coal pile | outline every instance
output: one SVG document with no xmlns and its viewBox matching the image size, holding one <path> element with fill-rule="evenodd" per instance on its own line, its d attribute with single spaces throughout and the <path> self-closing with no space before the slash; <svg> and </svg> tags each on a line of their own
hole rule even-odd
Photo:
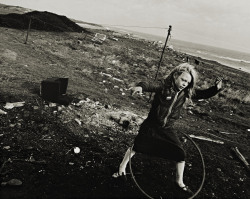
<svg viewBox="0 0 250 199">
<path fill-rule="evenodd" d="M 77 24 L 66 17 L 45 11 L 45 12 L 44 12 L 35 11 L 23 14 L 19 14 L 13 13 L 5 15 L 0 15 L 0 26 L 5 27 L 19 29 L 27 29 L 29 24 L 30 18 L 31 20 L 31 29 L 47 31 L 64 32 L 88 32 L 87 30 Z"/>
</svg>

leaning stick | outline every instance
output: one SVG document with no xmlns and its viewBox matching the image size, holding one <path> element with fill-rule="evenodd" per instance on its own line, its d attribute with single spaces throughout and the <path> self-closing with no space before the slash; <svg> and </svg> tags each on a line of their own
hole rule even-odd
<svg viewBox="0 0 250 199">
<path fill-rule="evenodd" d="M 238 158 L 243 162 L 246 167 L 247 167 L 248 171 L 250 171 L 249 163 L 247 161 L 243 155 L 242 155 L 237 147 L 233 148 L 232 149 L 235 153 Z"/>
<path fill-rule="evenodd" d="M 172 27 L 173 26 L 169 25 L 168 33 L 166 39 L 162 52 L 158 66 L 158 67 L 154 80 L 154 82 L 157 78 L 158 74 L 162 61 L 163 56 L 167 43 L 168 40 L 170 35 L 172 34 L 170 33 L 172 29 Z"/>
<path fill-rule="evenodd" d="M 4 161 L 0 169 L 0 176 L 2 173 L 2 171 L 6 163 L 7 163 L 11 160 L 7 159 L 9 160 Z"/>
<path fill-rule="evenodd" d="M 28 30 L 27 31 L 26 39 L 24 44 L 27 44 L 29 34 L 30 30 L 31 22 L 31 17 L 29 20 Z"/>
<path fill-rule="evenodd" d="M 159 71 L 159 70 L 161 66 L 162 61 L 164 52 L 167 44 L 167 42 L 171 34 L 172 27 L 173 26 L 169 25 L 168 33 L 166 38 L 164 46 L 161 54 L 160 61 L 159 60 L 157 71 L 155 75 L 154 81 L 156 81 Z M 152 91 L 149 98 L 149 102 L 150 101 L 152 96 Z"/>
</svg>

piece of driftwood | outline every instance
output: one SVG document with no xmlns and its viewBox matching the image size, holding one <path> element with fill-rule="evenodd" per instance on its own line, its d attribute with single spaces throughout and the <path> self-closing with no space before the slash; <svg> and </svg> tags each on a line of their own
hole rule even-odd
<svg viewBox="0 0 250 199">
<path fill-rule="evenodd" d="M 222 134 L 233 135 L 237 135 L 237 133 L 232 133 L 217 131 Z"/>
<path fill-rule="evenodd" d="M 21 180 L 17 179 L 12 179 L 6 182 L 2 182 L 1 185 L 2 186 L 10 185 L 11 186 L 19 186 L 23 184 Z"/>
<path fill-rule="evenodd" d="M 203 140 L 212 142 L 220 144 L 224 144 L 224 142 L 219 140 L 212 139 L 204 136 L 197 136 L 190 134 L 192 135 L 188 135 L 192 138 Z"/>
<path fill-rule="evenodd" d="M 45 160 L 37 161 L 33 159 L 14 159 L 11 161 L 18 161 L 31 163 L 36 164 L 46 164 L 46 161 Z"/>
<path fill-rule="evenodd" d="M 0 169 L 0 175 L 4 174 L 2 172 L 4 167 L 6 163 L 10 162 L 10 160 L 5 160 L 7 161 L 4 161 Z"/>
<path fill-rule="evenodd" d="M 233 147 L 231 148 L 232 150 L 239 159 L 241 160 L 248 170 L 249 171 L 250 171 L 250 167 L 249 164 L 245 158 L 241 153 L 237 147 Z"/>
<path fill-rule="evenodd" d="M 221 140 L 236 144 L 242 146 L 247 146 L 244 144 L 232 141 L 228 139 L 223 138 L 219 136 L 215 135 L 211 133 L 204 132 L 204 133 L 212 136 L 220 139 Z"/>
</svg>

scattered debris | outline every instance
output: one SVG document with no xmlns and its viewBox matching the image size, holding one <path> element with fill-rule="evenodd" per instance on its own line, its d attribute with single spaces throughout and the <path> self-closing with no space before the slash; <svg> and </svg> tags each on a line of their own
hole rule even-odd
<svg viewBox="0 0 250 199">
<path fill-rule="evenodd" d="M 43 140 L 52 140 L 50 136 L 48 135 L 42 135 L 44 136 L 40 139 Z"/>
<path fill-rule="evenodd" d="M 231 134 L 236 134 L 238 133 L 234 133 L 222 132 L 218 131 L 220 132 L 218 133 L 230 135 Z"/>
<path fill-rule="evenodd" d="M 11 160 L 9 159 L 7 160 L 5 160 L 2 165 L 0 169 L 0 177 L 1 175 L 3 170 L 6 163 L 11 162 Z"/>
<path fill-rule="evenodd" d="M 80 125 L 83 123 L 77 118 L 75 118 L 75 121 Z"/>
<path fill-rule="evenodd" d="M 5 146 L 4 148 L 3 146 L 3 149 L 8 150 L 12 147 L 9 146 Z"/>
<path fill-rule="evenodd" d="M 15 107 L 20 107 L 24 106 L 24 103 L 26 102 L 17 102 L 13 103 L 7 102 L 5 106 L 3 107 L 6 109 L 13 109 Z"/>
<path fill-rule="evenodd" d="M 3 182 L 2 181 L 1 186 L 11 185 L 9 186 L 18 186 L 22 185 L 22 181 L 21 181 L 18 179 L 12 179 L 6 182 Z"/>
<path fill-rule="evenodd" d="M 118 41 L 118 38 L 112 37 L 109 39 L 116 41 Z"/>
<path fill-rule="evenodd" d="M 250 170 L 249 164 L 245 158 L 241 153 L 237 147 L 232 148 L 234 147 L 230 148 L 233 150 L 231 151 L 235 151 L 234 152 L 238 158 L 242 161 L 248 170 L 249 172 Z"/>
<path fill-rule="evenodd" d="M 205 134 L 210 135 L 214 137 L 219 138 L 221 140 L 222 140 L 232 143 L 243 146 L 246 146 L 246 144 L 244 144 L 232 141 L 228 139 L 223 138 L 219 136 L 215 135 L 211 133 L 204 132 Z"/>
<path fill-rule="evenodd" d="M 166 47 L 168 48 L 166 49 L 173 50 L 173 45 L 171 45 Z"/>
<path fill-rule="evenodd" d="M 81 45 L 82 43 L 82 41 L 81 40 L 77 40 L 77 44 Z"/>
<path fill-rule="evenodd" d="M 113 80 L 121 82 L 123 82 L 123 80 L 113 77 Z"/>
<path fill-rule="evenodd" d="M 115 111 L 107 113 L 107 116 L 111 119 L 112 119 L 124 127 L 128 127 L 130 125 L 135 125 L 139 126 L 143 121 L 144 118 L 141 117 L 131 112 L 127 111 Z"/>
<path fill-rule="evenodd" d="M 11 161 L 18 161 L 31 163 L 38 164 L 46 164 L 46 161 L 44 160 L 36 161 L 34 157 L 32 155 L 31 157 L 24 160 L 22 159 L 14 159 Z"/>
<path fill-rule="evenodd" d="M 0 114 L 4 114 L 3 115 L 8 113 L 6 112 L 1 109 L 0 110 Z"/>
<path fill-rule="evenodd" d="M 220 144 L 224 144 L 224 142 L 219 140 L 215 140 L 204 136 L 197 136 L 190 134 L 192 135 L 188 135 L 192 138 L 208 141 L 213 142 Z"/>
<path fill-rule="evenodd" d="M 34 111 L 35 110 L 38 110 L 40 108 L 37 106 L 33 106 Z"/>
<path fill-rule="evenodd" d="M 92 41 L 96 43 L 102 44 L 106 39 L 106 35 L 105 34 L 97 33 L 96 33 L 94 37 L 93 39 L 92 37 Z"/>
<path fill-rule="evenodd" d="M 74 153 L 76 153 L 76 154 L 80 153 L 80 148 L 78 147 L 74 147 Z"/>
<path fill-rule="evenodd" d="M 10 124 L 9 126 L 12 128 L 16 126 L 16 124 Z"/>
<path fill-rule="evenodd" d="M 184 143 L 186 143 L 187 142 L 187 138 L 183 136 L 179 139 Z"/>
<path fill-rule="evenodd" d="M 117 63 L 115 62 L 119 62 L 115 60 L 113 60 L 112 63 L 113 65 Z"/>
<path fill-rule="evenodd" d="M 112 77 L 112 75 L 110 74 L 105 73 L 101 72 L 100 73 L 100 74 L 108 77 Z"/>
<path fill-rule="evenodd" d="M 50 102 L 49 105 L 49 107 L 56 107 L 58 105 L 55 103 Z"/>
<path fill-rule="evenodd" d="M 217 171 L 222 172 L 221 168 L 217 168 Z"/>
<path fill-rule="evenodd" d="M 217 133 L 225 134 L 228 135 L 232 135 L 230 134 L 234 135 L 237 135 L 237 133 L 231 133 L 217 130 L 214 130 L 208 129 L 208 131 L 215 131 Z"/>
<path fill-rule="evenodd" d="M 2 53 L 1 51 L 2 56 L 7 59 L 14 61 L 17 59 L 17 55 L 19 55 L 17 53 L 11 50 L 7 49 L 5 49 Z"/>
</svg>

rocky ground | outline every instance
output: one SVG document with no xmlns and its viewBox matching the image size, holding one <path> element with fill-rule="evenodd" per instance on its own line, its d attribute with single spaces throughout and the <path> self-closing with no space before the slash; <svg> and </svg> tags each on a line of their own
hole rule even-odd
<svg viewBox="0 0 250 199">
<path fill-rule="evenodd" d="M 1 152 L 0 167 L 1 182 L 0 195 L 2 199 L 15 198 L 146 198 L 135 183 L 127 167 L 127 179 L 115 179 L 110 176 L 117 170 L 124 153 L 133 142 L 140 124 L 146 116 L 150 106 L 148 93 L 141 96 L 131 96 L 128 89 L 132 83 L 141 80 L 153 80 L 161 52 L 152 42 L 126 35 L 115 34 L 111 31 L 99 30 L 84 32 L 52 32 L 36 30 L 31 30 L 27 44 L 23 44 L 26 38 L 26 30 L 0 27 L 1 44 L 0 69 L 0 148 Z M 196 67 L 200 75 L 199 87 L 205 88 L 214 83 L 214 78 L 223 74 L 224 80 L 224 90 L 218 95 L 208 100 L 198 101 L 183 111 L 182 118 L 176 125 L 182 138 L 182 131 L 189 135 L 202 136 L 213 139 L 209 141 L 193 138 L 201 150 L 205 162 L 206 172 L 204 185 L 196 198 L 249 198 L 249 172 L 241 160 L 237 157 L 232 149 L 237 147 L 249 163 L 249 124 L 250 112 L 249 87 L 248 83 L 249 74 L 226 67 L 215 62 L 194 57 L 168 49 L 165 53 L 158 79 L 169 72 L 174 66 L 185 61 L 188 56 L 193 65 L 198 58 L 199 63 Z M 147 156 L 142 154 L 137 154 L 132 160 L 132 168 L 136 180 L 142 189 L 155 198 L 181 198 L 186 197 L 176 191 L 174 185 L 174 163 L 169 161 Z M 49 102 L 42 99 L 39 93 L 40 82 L 48 77 L 69 77 L 69 83 L 67 93 L 72 99 L 71 103 L 67 106 Z M 185 180 L 192 190 L 198 190 L 201 183 L 203 174 L 202 163 L 198 152 L 189 139 L 183 144 L 188 153 Z M 107 35 L 107 39 L 101 44 L 95 43 L 91 40 L 96 32 Z M 74 152 L 75 147 L 80 149 L 79 153 Z M 118 40 L 111 39 L 115 36 Z"/>
</svg>

